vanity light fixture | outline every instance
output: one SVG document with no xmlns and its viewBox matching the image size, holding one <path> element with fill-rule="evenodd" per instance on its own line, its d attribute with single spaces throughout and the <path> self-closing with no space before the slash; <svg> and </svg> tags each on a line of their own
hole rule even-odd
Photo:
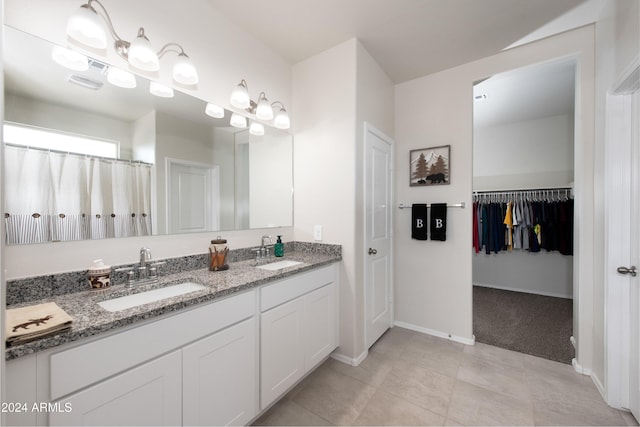
<svg viewBox="0 0 640 427">
<path fill-rule="evenodd" d="M 57 63 L 69 69 L 76 71 L 84 71 L 88 70 L 89 66 L 89 62 L 87 57 L 81 53 L 65 48 L 61 46 L 55 45 L 52 49 L 52 59 Z"/>
<path fill-rule="evenodd" d="M 261 92 L 259 96 L 258 101 L 256 108 L 256 117 L 261 120 L 272 120 L 274 116 L 272 107 L 266 97 L 265 93 Z"/>
<path fill-rule="evenodd" d="M 208 102 L 205 109 L 205 113 L 209 116 L 215 118 L 223 118 L 224 116 L 224 109 L 221 107 L 215 104 L 209 103 Z"/>
<path fill-rule="evenodd" d="M 290 118 L 282 102 L 276 101 L 270 104 L 264 92 L 260 92 L 257 102 L 251 100 L 249 95 L 246 81 L 243 78 L 238 85 L 233 90 L 231 94 L 230 101 L 231 105 L 236 108 L 243 109 L 256 116 L 257 119 L 267 121 L 274 120 L 274 126 L 279 129 L 290 129 Z M 276 113 L 274 118 L 274 108 L 279 108 Z"/>
<path fill-rule="evenodd" d="M 246 117 L 236 113 L 232 113 L 230 120 L 230 125 L 234 127 L 241 128 L 246 128 L 247 126 L 247 122 Z"/>
<path fill-rule="evenodd" d="M 174 97 L 174 90 L 171 88 L 157 82 L 151 80 L 150 85 L 150 93 L 156 96 L 166 98 L 170 98 Z"/>
<path fill-rule="evenodd" d="M 249 129 L 250 134 L 257 136 L 261 136 L 264 135 L 265 131 L 264 127 L 261 123 L 254 121 L 252 121 L 250 126 Z"/>
<path fill-rule="evenodd" d="M 243 78 L 240 83 L 234 88 L 231 94 L 230 102 L 232 106 L 242 109 L 246 109 L 250 107 L 250 103 L 251 101 L 248 92 L 246 81 Z"/>
<path fill-rule="evenodd" d="M 131 66 L 143 71 L 154 72 L 160 69 L 159 59 L 170 51 L 177 53 L 178 57 L 174 63 L 172 72 L 173 78 L 177 83 L 190 86 L 198 83 L 198 73 L 193 63 L 178 43 L 172 42 L 165 44 L 158 52 L 154 51 L 142 27 L 138 31 L 137 37 L 131 42 L 122 39 L 116 32 L 110 17 L 106 9 L 99 0 L 88 0 L 86 4 L 81 5 L 79 9 L 68 19 L 66 30 L 68 36 L 86 46 L 97 49 L 104 49 L 108 46 L 104 23 L 115 40 L 114 46 L 117 53 L 126 60 Z M 100 5 L 101 14 L 94 8 L 94 4 Z"/>
<path fill-rule="evenodd" d="M 136 88 L 136 81 L 135 76 L 131 73 L 127 71 L 114 67 L 109 67 L 107 74 L 107 81 L 112 84 L 119 87 L 126 88 Z"/>
<path fill-rule="evenodd" d="M 274 106 L 279 103 L 280 108 L 277 112 L 274 119 L 274 127 L 280 129 L 285 130 L 290 128 L 290 118 L 282 103 L 277 101 L 271 105 Z"/>
</svg>

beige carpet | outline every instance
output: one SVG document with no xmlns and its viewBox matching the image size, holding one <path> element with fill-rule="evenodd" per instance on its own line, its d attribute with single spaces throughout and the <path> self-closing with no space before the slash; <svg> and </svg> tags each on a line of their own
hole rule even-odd
<svg viewBox="0 0 640 427">
<path fill-rule="evenodd" d="M 473 328 L 476 341 L 483 343 L 564 363 L 570 364 L 575 355 L 574 349 L 570 342 L 573 324 L 573 300 L 473 286 Z"/>
</svg>

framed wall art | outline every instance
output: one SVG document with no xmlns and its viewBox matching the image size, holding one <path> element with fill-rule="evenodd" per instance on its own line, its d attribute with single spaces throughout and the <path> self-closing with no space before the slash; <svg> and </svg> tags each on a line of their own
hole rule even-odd
<svg viewBox="0 0 640 427">
<path fill-rule="evenodd" d="M 410 151 L 410 186 L 420 186 L 443 185 L 450 184 L 450 144 L 443 146 L 439 146 L 413 150 Z"/>
</svg>

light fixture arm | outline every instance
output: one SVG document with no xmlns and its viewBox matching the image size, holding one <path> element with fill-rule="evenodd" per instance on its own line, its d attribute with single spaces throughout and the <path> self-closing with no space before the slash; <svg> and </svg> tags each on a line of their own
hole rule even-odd
<svg viewBox="0 0 640 427">
<path fill-rule="evenodd" d="M 165 54 L 170 51 L 172 51 L 178 54 L 178 55 L 182 55 L 188 57 L 183 48 L 180 44 L 174 42 L 170 42 L 166 44 L 157 52 L 158 57 L 160 58 Z M 177 49 L 172 49 L 172 47 L 175 48 L 179 48 Z"/>
<path fill-rule="evenodd" d="M 107 25 L 108 30 L 116 41 L 116 44 L 120 42 L 127 45 L 127 48 L 130 43 L 120 37 L 115 30 L 114 26 L 110 17 L 104 5 L 98 0 L 88 0 L 87 4 L 80 6 L 85 7 L 89 9 L 94 11 L 97 15 L 101 16 Z M 99 14 L 93 6 L 92 8 L 92 3 L 97 3 L 100 7 L 103 14 Z"/>
</svg>

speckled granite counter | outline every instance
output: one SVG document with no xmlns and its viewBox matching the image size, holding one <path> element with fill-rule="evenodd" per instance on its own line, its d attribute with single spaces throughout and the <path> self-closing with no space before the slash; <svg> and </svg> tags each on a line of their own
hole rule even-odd
<svg viewBox="0 0 640 427">
<path fill-rule="evenodd" d="M 276 261 L 284 259 L 299 261 L 303 264 L 272 271 L 256 268 L 255 259 L 228 263 L 231 267 L 225 271 L 212 272 L 205 268 L 189 270 L 161 276 L 158 283 L 147 285 L 139 285 L 131 289 L 125 289 L 123 285 L 116 285 L 104 290 L 91 290 L 50 297 L 40 300 L 21 303 L 9 306 L 8 308 L 18 307 L 53 301 L 74 318 L 72 329 L 66 332 L 8 348 L 5 355 L 8 360 L 93 336 L 169 313 L 255 287 L 296 274 L 336 262 L 341 260 L 340 246 L 328 245 L 330 250 L 319 249 L 312 244 L 297 246 L 297 250 L 286 253 L 284 258 L 272 259 Z M 98 305 L 99 302 L 187 281 L 204 285 L 206 289 L 116 312 L 108 312 Z"/>
</svg>

